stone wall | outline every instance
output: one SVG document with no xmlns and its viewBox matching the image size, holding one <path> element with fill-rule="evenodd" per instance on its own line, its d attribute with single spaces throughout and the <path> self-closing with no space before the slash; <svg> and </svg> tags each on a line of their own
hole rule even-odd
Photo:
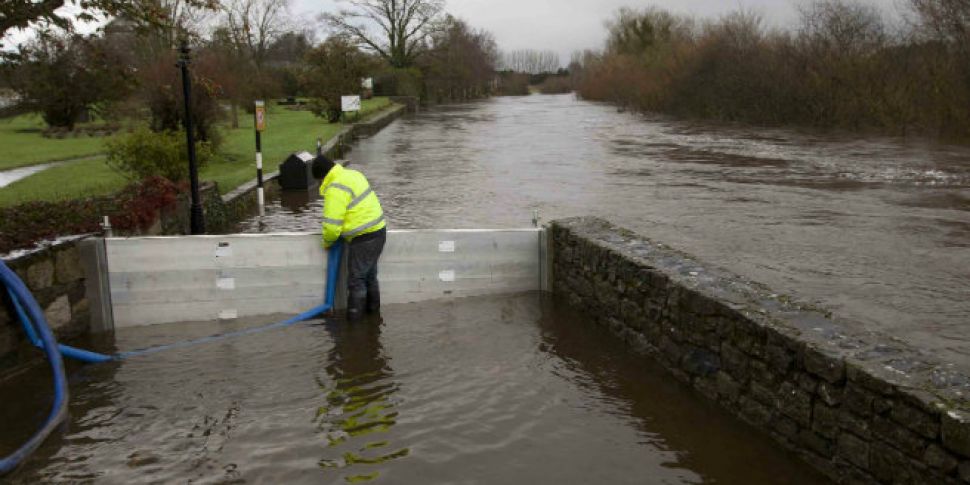
<svg viewBox="0 0 970 485">
<path fill-rule="evenodd" d="M 85 280 L 76 243 L 80 238 L 71 238 L 3 261 L 27 284 L 44 312 L 51 328 L 59 339 L 69 339 L 89 331 L 90 309 L 85 293 Z M 6 374 L 17 371 L 38 361 L 42 356 L 30 346 L 11 307 L 5 290 L 0 297 L 0 369 Z"/>
<path fill-rule="evenodd" d="M 591 320 L 612 330 L 632 346 L 655 356 L 672 375 L 749 423 L 762 429 L 839 483 L 970 483 L 970 409 L 965 398 L 970 390 L 970 379 L 931 357 L 892 338 L 858 330 L 859 326 L 834 319 L 829 312 L 797 303 L 758 284 L 712 266 L 596 218 L 578 218 L 551 223 L 554 292 L 589 315 Z"/>
</svg>

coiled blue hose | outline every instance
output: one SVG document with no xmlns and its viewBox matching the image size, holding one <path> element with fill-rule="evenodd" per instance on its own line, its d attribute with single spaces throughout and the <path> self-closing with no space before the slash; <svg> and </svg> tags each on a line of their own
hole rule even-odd
<svg viewBox="0 0 970 485">
<path fill-rule="evenodd" d="M 15 468 L 40 446 L 43 442 L 67 416 L 68 388 L 63 360 L 53 334 L 45 323 L 31 330 L 34 336 L 41 342 L 53 375 L 54 387 L 54 398 L 52 408 L 44 425 L 22 446 L 7 457 L 0 458 L 0 477 Z M 26 313 L 31 316 L 33 321 L 44 322 L 44 316 L 39 306 L 33 298 L 27 288 L 16 274 L 0 260 L 0 280 L 8 289 L 16 305 L 24 304 Z"/>
<path fill-rule="evenodd" d="M 26 334 L 31 343 L 44 351 L 54 376 L 54 404 L 46 422 L 26 443 L 9 456 L 0 458 L 0 476 L 10 472 L 28 457 L 67 416 L 68 391 L 63 356 L 86 363 L 102 363 L 223 340 L 236 337 L 255 334 L 286 327 L 318 317 L 334 308 L 337 284 L 343 248 L 343 243 L 339 241 L 328 250 L 327 283 L 324 304 L 287 320 L 270 325 L 191 340 L 109 355 L 92 352 L 57 343 L 38 304 L 20 278 L 0 260 L 0 282 L 5 286 Z"/>
</svg>

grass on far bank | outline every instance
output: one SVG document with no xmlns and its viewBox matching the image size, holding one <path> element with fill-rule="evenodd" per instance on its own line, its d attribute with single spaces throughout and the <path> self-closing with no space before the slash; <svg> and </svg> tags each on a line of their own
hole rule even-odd
<svg viewBox="0 0 970 485">
<path fill-rule="evenodd" d="M 103 156 L 87 160 L 71 162 L 45 170 L 0 189 L 0 207 L 38 200 L 52 201 L 110 194 L 125 186 L 130 181 L 106 165 Z M 291 153 L 301 151 L 315 152 L 316 139 L 321 138 L 325 144 L 347 125 L 342 123 L 331 124 L 307 111 L 295 111 L 271 104 L 267 119 L 267 128 L 262 137 L 264 172 L 271 173 Z M 255 158 L 255 142 L 252 116 L 240 116 L 240 129 L 231 129 L 226 125 L 222 130 L 223 141 L 220 156 L 201 171 L 201 179 L 217 181 L 221 193 L 226 193 L 256 177 Z M 392 104 L 386 97 L 363 101 L 362 121 Z M 45 145 L 44 152 L 54 152 L 45 148 L 48 143 L 74 140 L 54 140 L 41 137 L 37 131 L 32 140 L 19 141 L 29 146 Z M 7 156 L 0 155 L 0 170 L 24 165 L 3 166 Z M 0 120 L 0 144 L 4 141 L 3 125 L 11 121 Z M 102 144 L 104 139 L 80 138 L 76 141 L 97 141 Z M 70 158 L 85 156 L 63 151 Z M 93 153 L 100 153 L 98 148 Z"/>
<path fill-rule="evenodd" d="M 60 139 L 43 137 L 42 133 L 47 127 L 39 114 L 27 114 L 4 119 L 0 119 L 0 151 L 0 170 L 5 170 L 48 162 L 88 157 L 102 153 L 106 138 L 89 136 L 67 137 Z"/>
<path fill-rule="evenodd" d="M 295 111 L 273 105 L 267 115 L 266 129 L 261 136 L 264 166 L 264 173 L 272 173 L 292 153 L 302 151 L 315 153 L 317 137 L 326 143 L 348 124 L 341 123 L 331 124 L 307 111 Z M 222 193 L 226 193 L 256 177 L 254 121 L 252 116 L 241 115 L 240 128 L 234 129 L 224 128 L 221 160 L 206 167 L 201 174 L 203 180 L 213 180 L 217 182 Z M 365 120 L 370 116 L 388 107 L 392 103 L 386 98 L 374 98 L 362 101 L 361 120 Z"/>
<path fill-rule="evenodd" d="M 106 165 L 103 157 L 67 163 L 50 168 L 40 173 L 18 181 L 0 189 L 0 207 L 8 206 L 31 201 L 55 201 L 111 194 L 125 186 L 129 180 Z"/>
</svg>

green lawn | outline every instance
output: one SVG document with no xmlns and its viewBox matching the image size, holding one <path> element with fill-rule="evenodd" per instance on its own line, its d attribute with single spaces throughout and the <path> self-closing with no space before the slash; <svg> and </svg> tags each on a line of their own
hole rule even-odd
<svg viewBox="0 0 970 485">
<path fill-rule="evenodd" d="M 8 206 L 29 201 L 44 200 L 51 201 L 87 197 L 85 196 L 106 195 L 116 191 L 125 185 L 128 180 L 106 165 L 103 158 L 67 163 L 46 170 L 36 175 L 30 176 L 0 189 L 0 206 Z"/>
<path fill-rule="evenodd" d="M 125 185 L 127 180 L 106 165 L 102 157 L 89 160 L 72 162 L 43 171 L 0 189 L 0 207 L 34 200 L 59 200 L 112 193 Z M 306 111 L 294 111 L 272 105 L 267 117 L 267 129 L 262 135 L 264 171 L 271 174 L 290 153 L 304 150 L 314 152 L 317 138 L 322 138 L 325 143 L 347 125 L 341 123 L 330 124 Z M 217 181 L 221 192 L 226 193 L 256 177 L 253 121 L 251 116 L 242 116 L 239 129 L 224 128 L 220 159 L 201 170 L 201 179 Z M 15 135 L 27 137 L 17 143 L 42 147 L 41 152 L 54 153 L 47 145 L 65 142 L 97 142 L 89 152 L 64 152 L 60 159 L 88 156 L 99 153 L 102 140 L 86 138 L 74 140 L 53 140 L 41 137 L 38 131 L 29 136 L 19 133 Z M 362 120 L 391 105 L 386 97 L 363 101 Z M 6 123 L 25 123 L 15 118 L 13 122 L 0 120 L 0 128 Z M 4 166 L 0 160 L 0 170 L 29 164 Z M 0 143 L 3 139 L 7 132 L 0 132 Z M 56 156 L 42 161 L 58 160 Z"/>
<path fill-rule="evenodd" d="M 105 138 L 84 136 L 73 138 L 56 139 L 42 137 L 42 131 L 46 128 L 42 118 L 36 114 L 0 119 L 0 145 L 3 149 L 0 153 L 0 170 L 4 170 L 47 162 L 72 159 L 96 155 L 102 152 Z"/>
<path fill-rule="evenodd" d="M 331 124 L 307 111 L 294 111 L 273 105 L 267 115 L 267 126 L 261 137 L 265 173 L 275 172 L 279 164 L 291 153 L 301 151 L 315 153 L 316 141 L 319 137 L 326 143 L 347 124 Z M 206 167 L 202 172 L 202 179 L 216 181 L 222 193 L 226 193 L 247 182 L 256 178 L 255 155 L 255 141 L 252 116 L 245 116 L 240 121 L 240 129 L 223 129 L 222 160 Z M 363 119 L 389 106 L 391 102 L 386 98 L 376 98 L 363 101 L 361 115 Z"/>
</svg>

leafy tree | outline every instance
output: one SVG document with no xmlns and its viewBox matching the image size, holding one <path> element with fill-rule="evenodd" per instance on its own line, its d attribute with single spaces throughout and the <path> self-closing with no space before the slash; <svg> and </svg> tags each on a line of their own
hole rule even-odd
<svg viewBox="0 0 970 485">
<path fill-rule="evenodd" d="M 72 129 L 81 116 L 89 109 L 97 109 L 97 105 L 122 99 L 130 93 L 134 77 L 132 70 L 118 54 L 99 39 L 73 35 L 58 35 L 45 30 L 32 42 L 22 46 L 16 54 L 10 56 L 11 62 L 6 71 L 11 87 L 18 93 L 20 106 L 24 110 L 40 112 L 47 124 L 53 127 Z"/>
<path fill-rule="evenodd" d="M 361 93 L 361 81 L 366 75 L 372 65 L 372 60 L 347 38 L 342 36 L 335 36 L 310 51 L 306 56 L 307 67 L 304 82 L 309 95 L 313 98 L 310 109 L 318 116 L 325 117 L 331 122 L 337 121 L 341 114 L 341 96 Z"/>
<path fill-rule="evenodd" d="M 175 131 L 184 129 L 185 114 L 182 81 L 179 70 L 175 69 L 177 54 L 169 51 L 153 62 L 144 66 L 140 71 L 141 96 L 150 111 L 150 127 L 154 132 Z M 223 114 L 222 109 L 219 104 L 219 86 L 205 75 L 213 69 L 205 63 L 206 57 L 196 56 L 192 62 L 191 75 L 193 129 L 196 140 L 210 142 L 214 148 L 218 147 L 220 140 L 217 125 Z"/>
<path fill-rule="evenodd" d="M 112 17 L 125 17 L 147 25 L 160 25 L 171 19 L 172 5 L 177 9 L 192 8 L 214 9 L 219 0 L 3 0 L 0 4 L 0 39 L 12 29 L 25 29 L 38 24 L 44 24 L 70 30 L 75 20 L 85 21 L 94 20 L 99 16 Z M 66 6 L 76 7 L 69 14 L 60 8 Z"/>
</svg>

